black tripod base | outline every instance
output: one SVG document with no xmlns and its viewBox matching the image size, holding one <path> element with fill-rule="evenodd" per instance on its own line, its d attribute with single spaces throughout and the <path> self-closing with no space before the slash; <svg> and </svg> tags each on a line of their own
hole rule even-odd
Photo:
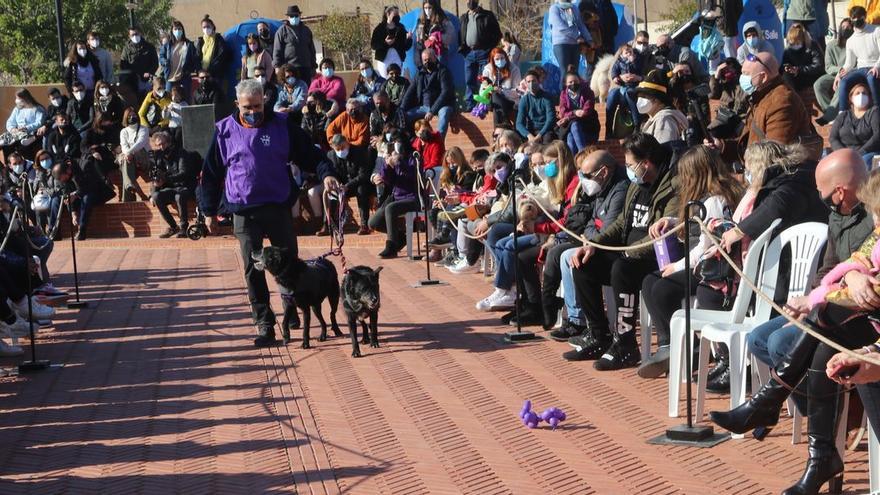
<svg viewBox="0 0 880 495">
<path fill-rule="evenodd" d="M 448 285 L 448 284 L 439 280 L 429 279 L 421 280 L 411 286 L 414 288 L 430 287 L 437 286 Z"/>
<path fill-rule="evenodd" d="M 659 436 L 648 440 L 648 444 L 665 445 L 676 445 L 706 448 L 712 447 L 721 443 L 731 438 L 730 433 L 714 433 L 712 426 L 699 426 L 695 425 L 690 427 L 686 424 L 682 424 L 668 429 L 665 434 Z"/>
<path fill-rule="evenodd" d="M 71 301 L 66 304 L 68 309 L 74 309 L 87 308 L 89 305 L 87 301 Z"/>
<path fill-rule="evenodd" d="M 414 255 L 408 258 L 412 261 L 420 261 L 424 259 L 424 256 L 422 255 Z"/>
<path fill-rule="evenodd" d="M 35 361 L 27 361 L 20 363 L 18 368 L 20 373 L 28 373 L 41 371 L 49 369 L 51 365 L 50 361 L 46 360 L 37 360 Z"/>
<path fill-rule="evenodd" d="M 533 332 L 519 330 L 521 331 L 517 331 L 505 332 L 502 338 L 502 341 L 510 344 L 521 343 L 536 340 L 542 338 Z"/>
</svg>

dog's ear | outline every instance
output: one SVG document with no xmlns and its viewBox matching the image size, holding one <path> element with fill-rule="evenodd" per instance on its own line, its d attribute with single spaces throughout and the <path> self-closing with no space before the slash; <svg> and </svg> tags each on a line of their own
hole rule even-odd
<svg viewBox="0 0 880 495">
<path fill-rule="evenodd" d="M 263 256 L 263 251 L 256 251 L 251 253 L 251 258 L 254 263 L 254 266 L 257 270 L 262 271 L 266 268 L 265 267 Z"/>
<path fill-rule="evenodd" d="M 379 266 L 373 270 L 373 272 L 378 278 L 379 273 L 382 271 L 383 267 L 384 266 Z"/>
</svg>

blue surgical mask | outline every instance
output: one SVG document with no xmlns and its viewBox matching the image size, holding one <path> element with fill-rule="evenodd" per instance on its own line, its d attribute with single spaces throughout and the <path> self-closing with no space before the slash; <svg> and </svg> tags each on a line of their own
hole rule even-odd
<svg viewBox="0 0 880 495">
<path fill-rule="evenodd" d="M 637 176 L 635 172 L 629 167 L 626 167 L 626 172 L 628 177 L 631 182 L 637 185 L 641 185 L 644 184 L 644 178 L 642 177 Z"/>
<path fill-rule="evenodd" d="M 243 119 L 247 124 L 251 126 L 255 126 L 262 121 L 263 117 L 263 112 L 254 112 L 249 114 L 242 114 Z"/>
<path fill-rule="evenodd" d="M 42 159 L 44 160 L 40 160 L 40 165 L 44 170 L 48 170 L 51 169 L 52 165 L 52 160 L 50 159 Z"/>
<path fill-rule="evenodd" d="M 365 78 L 372 78 L 373 74 L 373 70 L 371 68 L 367 68 L 360 71 L 361 76 Z"/>
<path fill-rule="evenodd" d="M 296 17 L 289 17 L 290 24 L 294 26 L 298 26 L 300 24 L 301 20 L 302 19 L 298 16 L 294 16 Z"/>
<path fill-rule="evenodd" d="M 294 77 L 288 77 L 286 80 L 287 84 L 292 86 L 295 85 L 296 81 L 296 78 Z"/>
<path fill-rule="evenodd" d="M 179 29 L 174 29 L 172 32 L 175 39 L 181 39 L 183 36 L 183 30 Z"/>
<path fill-rule="evenodd" d="M 339 150 L 335 150 L 335 152 L 336 156 L 342 159 L 346 159 L 349 154 L 350 150 L 349 148 L 345 148 L 347 149 Z"/>
<path fill-rule="evenodd" d="M 21 175 L 24 171 L 24 165 L 22 164 L 15 164 L 17 165 L 13 165 L 13 170 L 16 175 Z"/>
<path fill-rule="evenodd" d="M 544 169 L 545 175 L 549 178 L 553 178 L 557 176 L 559 170 L 556 161 L 551 161 L 546 165 Z"/>
<path fill-rule="evenodd" d="M 746 42 L 750 48 L 756 48 L 760 39 L 756 36 L 752 36 L 754 37 L 746 38 Z"/>
<path fill-rule="evenodd" d="M 507 65 L 507 61 L 504 59 L 499 59 L 494 61 L 496 66 L 499 68 L 503 68 Z"/>
<path fill-rule="evenodd" d="M 742 90 L 748 95 L 753 94 L 757 88 L 752 82 L 752 76 L 745 74 L 741 74 L 739 80 L 739 84 Z"/>
<path fill-rule="evenodd" d="M 500 182 L 504 182 L 507 179 L 508 175 L 508 170 L 506 166 L 496 170 L 494 173 L 494 177 Z"/>
<path fill-rule="evenodd" d="M 334 72 L 334 69 L 327 67 L 329 68 L 326 68 L 322 69 L 322 74 L 323 76 L 328 78 L 333 76 Z"/>
<path fill-rule="evenodd" d="M 572 3 L 570 2 L 559 2 L 558 4 L 560 8 L 565 9 L 569 9 L 572 7 Z"/>
</svg>

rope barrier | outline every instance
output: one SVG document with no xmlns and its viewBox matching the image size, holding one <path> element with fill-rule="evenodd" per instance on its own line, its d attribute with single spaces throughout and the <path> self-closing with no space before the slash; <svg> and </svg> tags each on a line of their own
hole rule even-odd
<svg viewBox="0 0 880 495">
<path fill-rule="evenodd" d="M 0 244 L 0 253 L 4 252 L 9 239 L 10 239 L 14 226 L 15 228 L 17 214 L 19 210 L 19 206 L 15 206 L 12 215 L 10 216 L 11 220 L 10 220 L 8 229 L 3 240 Z"/>
<path fill-rule="evenodd" d="M 446 216 L 447 223 L 448 223 L 461 235 L 467 238 L 485 243 L 485 236 L 473 236 L 459 229 L 456 221 L 452 221 L 448 211 L 440 198 L 440 195 L 436 188 L 436 186 L 433 181 L 428 181 L 434 193 L 434 197 L 438 198 L 437 201 L 442 211 Z M 509 196 L 508 198 L 502 208 L 506 207 L 506 202 L 509 201 Z"/>
</svg>

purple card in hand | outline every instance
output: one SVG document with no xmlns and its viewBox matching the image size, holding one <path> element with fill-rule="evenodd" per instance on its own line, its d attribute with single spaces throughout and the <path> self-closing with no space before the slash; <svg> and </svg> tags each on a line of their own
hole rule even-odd
<svg viewBox="0 0 880 495">
<path fill-rule="evenodd" d="M 654 249 L 657 261 L 658 267 L 662 270 L 669 264 L 676 261 L 682 257 L 681 246 L 676 237 L 672 235 L 654 242 Z"/>
</svg>

